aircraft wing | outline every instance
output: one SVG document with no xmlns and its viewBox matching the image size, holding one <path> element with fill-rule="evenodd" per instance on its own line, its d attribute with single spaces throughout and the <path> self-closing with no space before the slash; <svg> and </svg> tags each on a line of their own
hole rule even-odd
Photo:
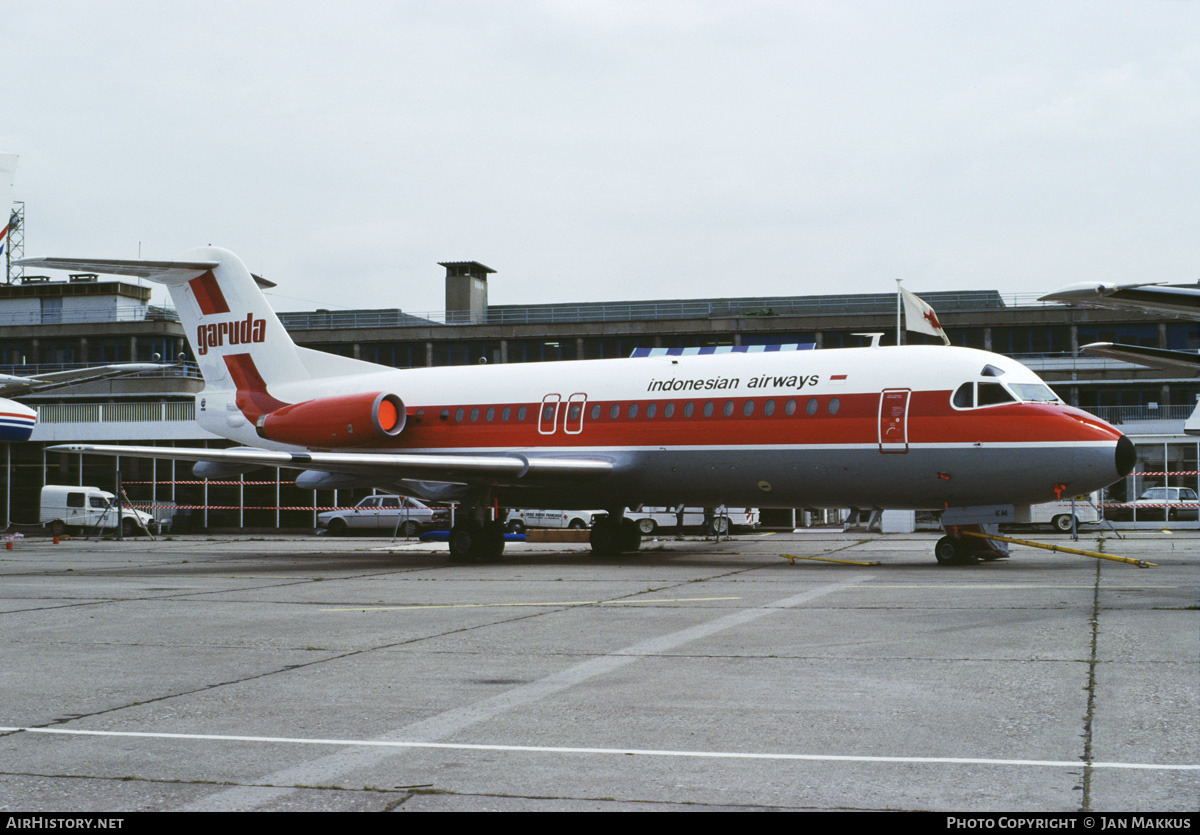
<svg viewBox="0 0 1200 835">
<path fill-rule="evenodd" d="M 1039 301 L 1055 301 L 1069 304 L 1095 307 L 1157 311 L 1185 318 L 1200 319 L 1200 285 L 1123 284 L 1087 282 L 1069 285 L 1040 298 Z"/>
<path fill-rule="evenodd" d="M 605 476 L 613 470 L 612 461 L 578 458 L 530 458 L 515 452 L 465 455 L 406 453 L 287 452 L 244 447 L 226 450 L 174 447 L 66 444 L 48 448 L 47 452 L 85 453 L 115 456 L 213 462 L 235 467 L 244 465 L 320 471 L 389 480 L 415 478 L 443 482 L 459 482 L 500 481 L 508 483 L 562 480 L 574 481 Z"/>
<path fill-rule="evenodd" d="M 1105 342 L 1101 342 L 1082 346 L 1080 352 L 1120 360 L 1154 368 L 1173 370 L 1182 370 L 1195 374 L 1200 374 L 1200 353 L 1137 346 L 1121 345 Z"/>
<path fill-rule="evenodd" d="M 123 363 L 101 366 L 94 366 L 40 374 L 30 377 L 0 374 L 0 396 L 21 396 L 78 384 L 144 372 L 171 368 L 171 365 L 156 363 Z"/>
</svg>

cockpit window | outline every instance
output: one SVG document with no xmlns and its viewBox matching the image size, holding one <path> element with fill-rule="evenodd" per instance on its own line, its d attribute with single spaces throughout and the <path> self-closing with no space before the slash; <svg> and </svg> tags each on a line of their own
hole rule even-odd
<svg viewBox="0 0 1200 835">
<path fill-rule="evenodd" d="M 1004 403 L 1015 402 L 1013 395 L 999 383 L 988 383 L 982 382 L 978 384 L 978 396 L 977 405 L 982 407 L 992 405 Z"/>
<path fill-rule="evenodd" d="M 1024 402 L 1044 402 L 1055 403 L 1059 402 L 1059 398 L 1048 386 L 1038 383 L 1011 383 L 1010 387 L 1019 399 Z"/>
<path fill-rule="evenodd" d="M 1005 373 L 1004 370 L 990 364 L 985 366 L 981 373 L 981 376 L 988 377 L 997 377 L 1001 376 Z"/>
<path fill-rule="evenodd" d="M 957 408 L 972 408 L 974 404 L 974 384 L 970 382 L 962 384 L 956 391 L 953 396 L 952 401 L 953 406 Z"/>
</svg>

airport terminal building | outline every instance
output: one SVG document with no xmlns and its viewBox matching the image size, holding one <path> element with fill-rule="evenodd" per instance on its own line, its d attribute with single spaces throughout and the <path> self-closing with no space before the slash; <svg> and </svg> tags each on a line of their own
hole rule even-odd
<svg viewBox="0 0 1200 835">
<path fill-rule="evenodd" d="M 38 410 L 38 422 L 30 442 L 4 445 L 0 489 L 5 524 L 36 524 L 40 487 L 45 484 L 81 484 L 113 490 L 118 475 L 131 499 L 163 507 L 161 514 L 174 516 L 176 530 L 234 527 L 312 529 L 318 510 L 352 504 L 369 491 L 299 490 L 287 480 L 295 474 L 264 470 L 227 480 L 207 481 L 193 477 L 190 465 L 44 452 L 49 445 L 73 442 L 227 446 L 228 442 L 201 429 L 195 421 L 196 396 L 203 387 L 175 311 L 150 305 L 149 288 L 84 273 L 62 281 L 32 275 L 0 287 L 0 372 L 27 376 L 80 365 L 185 358 L 180 365 L 162 371 L 46 391 L 22 400 Z M 765 351 L 809 344 L 822 351 L 869 344 L 869 333 L 883 333 L 883 345 L 896 342 L 896 295 L 880 294 L 729 298 L 530 305 L 489 305 L 488 283 L 495 270 L 473 262 L 445 262 L 446 310 L 418 314 L 394 308 L 278 314 L 298 345 L 398 368 L 613 358 L 651 349 L 703 352 L 730 350 Z M 1140 455 L 1136 473 L 1112 488 L 1113 501 L 1131 500 L 1153 485 L 1198 487 L 1197 439 L 1183 434 L 1183 424 L 1200 396 L 1198 379 L 1079 354 L 1080 345 L 1102 341 L 1190 351 L 1200 350 L 1200 324 L 1141 313 L 1067 307 L 1037 302 L 1035 294 L 1008 296 L 988 290 L 958 292 L 918 292 L 935 309 L 953 344 L 993 351 L 1021 361 L 1043 377 L 1063 399 L 1118 426 L 1135 441 Z M 764 524 L 787 524 L 787 519 L 764 512 Z M 907 331 L 906 342 L 938 341 Z"/>
</svg>

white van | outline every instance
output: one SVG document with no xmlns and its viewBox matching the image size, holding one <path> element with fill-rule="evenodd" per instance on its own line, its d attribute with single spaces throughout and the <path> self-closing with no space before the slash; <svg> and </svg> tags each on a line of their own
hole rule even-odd
<svg viewBox="0 0 1200 835">
<path fill-rule="evenodd" d="M 570 510 L 511 509 L 505 519 L 506 528 L 509 532 L 522 533 L 528 528 L 552 528 L 582 530 L 592 527 L 596 519 L 608 514 L 601 510 Z"/>
<path fill-rule="evenodd" d="M 1028 525 L 1051 525 L 1056 531 L 1070 533 L 1072 529 L 1072 504 L 1070 498 L 1063 500 L 1029 506 L 1017 506 L 1014 510 L 1014 523 Z M 1075 527 L 1084 524 L 1091 524 L 1100 522 L 1100 515 L 1097 509 L 1101 500 L 1099 493 L 1076 497 L 1074 508 Z"/>
<path fill-rule="evenodd" d="M 738 528 L 753 528 L 759 525 L 759 510 L 755 508 L 722 508 L 715 508 L 710 530 L 703 531 L 704 533 L 725 535 Z M 637 522 L 640 531 L 645 535 L 649 535 L 661 528 L 673 533 L 677 523 L 677 516 L 674 508 L 664 507 L 642 507 L 637 511 L 626 509 L 626 517 Z M 704 507 L 685 507 L 683 523 L 685 528 L 705 527 Z"/>
<path fill-rule="evenodd" d="M 80 530 L 100 528 L 115 529 L 118 523 L 118 509 L 113 494 L 94 487 L 47 485 L 42 488 L 41 496 L 40 519 L 42 525 L 49 528 L 52 535 L 59 536 L 73 529 Z M 133 508 L 126 504 L 122 511 L 123 517 L 123 533 L 128 536 L 141 532 L 144 528 L 155 534 L 158 529 L 158 521 L 150 514 Z"/>
</svg>

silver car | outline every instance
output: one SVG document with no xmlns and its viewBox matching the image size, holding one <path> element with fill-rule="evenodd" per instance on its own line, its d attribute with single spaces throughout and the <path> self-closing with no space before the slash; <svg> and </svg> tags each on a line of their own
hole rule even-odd
<svg viewBox="0 0 1200 835">
<path fill-rule="evenodd" d="M 407 537 L 415 536 L 425 529 L 449 525 L 450 513 L 447 509 L 432 508 L 415 499 L 393 495 L 376 495 L 365 498 L 354 508 L 323 512 L 318 515 L 318 527 L 326 529 L 330 535 L 346 535 L 357 531 L 396 532 Z"/>
</svg>

